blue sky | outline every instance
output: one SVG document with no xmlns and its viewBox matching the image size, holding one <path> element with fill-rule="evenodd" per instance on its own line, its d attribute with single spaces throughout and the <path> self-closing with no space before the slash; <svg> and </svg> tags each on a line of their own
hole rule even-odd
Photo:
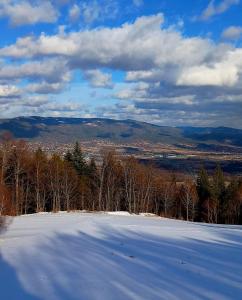
<svg viewBox="0 0 242 300">
<path fill-rule="evenodd" d="M 128 1 L 106 0 L 2 0 L 0 4 L 0 26 L 1 30 L 0 49 L 0 118 L 28 115 L 85 117 L 101 117 L 123 119 L 130 118 L 162 125 L 181 126 L 228 126 L 242 128 L 242 1 L 238 0 L 132 0 Z"/>
</svg>

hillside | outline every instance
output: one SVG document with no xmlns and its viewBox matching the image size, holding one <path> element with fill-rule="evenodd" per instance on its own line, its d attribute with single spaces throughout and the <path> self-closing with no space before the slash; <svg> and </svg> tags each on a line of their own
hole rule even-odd
<svg viewBox="0 0 242 300">
<path fill-rule="evenodd" d="M 159 143 L 184 147 L 190 146 L 200 150 L 228 150 L 234 147 L 242 147 L 242 130 L 222 127 L 214 128 L 176 127 L 159 126 L 132 120 L 124 120 L 102 119 L 94 118 L 90 119 L 80 118 L 22 117 L 11 119 L 0 119 L 0 133 L 9 132 L 16 138 L 34 141 L 66 143 L 72 143 L 77 140 L 91 140 L 96 139 L 121 143 L 128 143 L 140 141 L 146 141 L 152 143 Z"/>
<path fill-rule="evenodd" d="M 157 217 L 131 216 L 126 213 L 114 213 L 110 214 L 96 213 L 49 213 L 15 217 L 8 229 L 1 237 L 0 278 L 2 299 L 21 300 L 47 299 L 56 300 L 77 300 L 115 299 L 120 300 L 194 299 L 222 299 L 241 300 L 242 288 L 241 284 L 242 272 L 241 264 L 242 226 L 228 226 L 194 223 L 165 219 Z"/>
</svg>

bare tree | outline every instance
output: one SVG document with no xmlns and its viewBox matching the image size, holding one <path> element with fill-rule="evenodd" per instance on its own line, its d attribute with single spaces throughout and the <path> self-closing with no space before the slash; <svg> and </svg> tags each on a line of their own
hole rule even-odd
<svg viewBox="0 0 242 300">
<path fill-rule="evenodd" d="M 191 215 L 191 219 L 193 222 L 194 218 L 195 210 L 195 206 L 197 202 L 198 198 L 197 194 L 196 187 L 195 183 L 188 179 L 183 183 L 183 184 L 181 188 L 181 199 L 185 208 L 186 214 L 186 220 L 188 221 Z"/>
<path fill-rule="evenodd" d="M 74 208 L 74 204 L 76 200 L 79 196 L 79 179 L 75 171 L 67 162 L 64 162 L 63 168 L 64 166 L 61 183 L 62 181 L 62 191 L 64 199 L 63 198 L 64 203 L 64 207 L 68 212 L 72 209 Z"/>
<path fill-rule="evenodd" d="M 24 182 L 23 178 L 26 174 L 26 167 L 29 161 L 30 154 L 26 143 L 22 141 L 17 141 L 12 144 L 11 149 L 9 154 L 6 168 L 5 173 L 5 178 L 4 180 L 7 187 L 11 190 L 12 198 L 12 205 L 15 211 L 15 214 L 18 215 L 23 212 L 24 192 L 23 191 L 25 182 Z"/>
<path fill-rule="evenodd" d="M 7 215 L 7 214 L 11 215 L 11 198 L 10 193 L 6 186 L 2 184 L 0 184 L 0 216 Z"/>
<path fill-rule="evenodd" d="M 59 155 L 54 154 L 49 162 L 49 169 L 48 167 L 49 175 L 48 173 L 49 177 L 50 195 L 52 204 L 52 210 L 53 212 L 57 212 L 61 210 L 61 174 L 63 165 L 63 161 L 61 159 Z"/>
</svg>

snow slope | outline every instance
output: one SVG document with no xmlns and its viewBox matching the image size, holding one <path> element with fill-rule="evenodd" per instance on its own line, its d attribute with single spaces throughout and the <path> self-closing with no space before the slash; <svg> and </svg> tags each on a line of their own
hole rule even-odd
<svg viewBox="0 0 242 300">
<path fill-rule="evenodd" d="M 205 224 L 191 223 L 148 216 L 130 216 L 123 214 L 59 213 L 57 214 L 40 214 L 24 216 L 14 218 L 7 231 L 1 236 L 0 277 L 0 298 L 4 300 L 22 300 L 37 299 L 60 300 L 76 299 L 80 300 L 99 299 L 107 300 L 112 299 L 143 299 L 147 300 L 156 299 L 242 299 L 242 226 L 220 226 Z"/>
</svg>

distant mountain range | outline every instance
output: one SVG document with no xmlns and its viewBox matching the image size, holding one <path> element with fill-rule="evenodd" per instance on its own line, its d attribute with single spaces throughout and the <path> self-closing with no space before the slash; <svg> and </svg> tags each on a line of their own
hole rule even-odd
<svg viewBox="0 0 242 300">
<path fill-rule="evenodd" d="M 34 116 L 32 117 L 19 117 L 11 119 L 0 119 L 0 136 L 5 132 L 10 132 L 14 138 L 35 141 L 45 142 L 72 143 L 78 140 L 92 140 L 97 139 L 109 141 L 117 143 L 130 143 L 142 141 L 146 141 L 152 143 L 159 143 L 171 145 L 178 147 L 190 147 L 203 150 L 223 150 L 236 149 L 242 147 L 242 130 L 224 127 L 219 127 L 215 128 L 209 127 L 176 127 L 160 126 L 132 120 L 119 120 L 95 118 L 65 118 L 43 117 Z"/>
</svg>

